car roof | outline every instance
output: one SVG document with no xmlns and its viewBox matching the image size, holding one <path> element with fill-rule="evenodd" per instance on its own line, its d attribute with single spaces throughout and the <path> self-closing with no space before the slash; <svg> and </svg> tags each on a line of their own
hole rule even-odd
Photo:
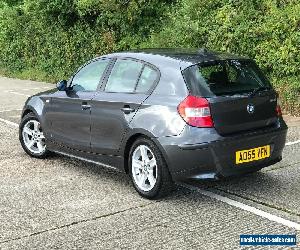
<svg viewBox="0 0 300 250">
<path fill-rule="evenodd" d="M 192 65 L 198 64 L 211 61 L 227 60 L 229 59 L 233 60 L 242 59 L 248 59 L 248 58 L 235 55 L 227 53 L 217 52 L 211 51 L 204 48 L 199 49 L 185 48 L 162 48 L 160 49 L 147 49 L 127 51 L 114 53 L 107 55 L 107 57 L 123 57 L 134 58 L 148 62 L 157 66 L 162 66 L 167 63 L 168 64 L 173 64 L 183 69 Z"/>
</svg>

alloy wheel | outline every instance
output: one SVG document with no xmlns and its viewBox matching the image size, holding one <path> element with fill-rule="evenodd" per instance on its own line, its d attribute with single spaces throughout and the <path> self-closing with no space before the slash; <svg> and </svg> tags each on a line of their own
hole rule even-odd
<svg viewBox="0 0 300 250">
<path fill-rule="evenodd" d="M 23 141 L 27 149 L 34 154 L 41 154 L 45 152 L 46 148 L 45 142 L 45 138 L 41 128 L 40 122 L 36 120 L 29 120 L 24 126 L 22 130 L 22 135 Z"/>
<path fill-rule="evenodd" d="M 132 154 L 132 162 L 131 160 L 132 168 L 132 174 L 134 181 L 138 188 L 145 192 L 152 190 L 155 185 L 157 181 L 157 163 L 154 155 L 150 148 L 145 145 L 139 145 L 134 151 Z"/>
</svg>

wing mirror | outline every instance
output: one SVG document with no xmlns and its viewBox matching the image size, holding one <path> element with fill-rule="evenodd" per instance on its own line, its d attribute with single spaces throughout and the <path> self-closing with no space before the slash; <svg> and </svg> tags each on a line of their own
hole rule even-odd
<svg viewBox="0 0 300 250">
<path fill-rule="evenodd" d="M 67 89 L 67 81 L 66 80 L 63 80 L 59 81 L 56 85 L 57 89 L 60 91 L 66 91 Z"/>
</svg>

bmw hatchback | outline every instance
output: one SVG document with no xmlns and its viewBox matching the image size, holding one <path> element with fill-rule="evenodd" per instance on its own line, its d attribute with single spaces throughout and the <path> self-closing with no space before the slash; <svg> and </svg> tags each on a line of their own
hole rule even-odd
<svg viewBox="0 0 300 250">
<path fill-rule="evenodd" d="M 149 199 L 161 197 L 171 191 L 174 182 L 190 180 L 215 179 L 257 171 L 281 160 L 286 138 L 287 127 L 282 117 L 277 95 L 268 80 L 253 60 L 233 55 L 213 52 L 203 49 L 160 49 L 116 53 L 98 57 L 84 64 L 68 81 L 64 80 L 59 82 L 56 89 L 38 94 L 29 98 L 23 109 L 19 135 L 21 144 L 26 153 L 34 157 L 43 158 L 52 152 L 76 158 L 125 172 L 131 176 L 134 187 L 140 195 Z"/>
</svg>

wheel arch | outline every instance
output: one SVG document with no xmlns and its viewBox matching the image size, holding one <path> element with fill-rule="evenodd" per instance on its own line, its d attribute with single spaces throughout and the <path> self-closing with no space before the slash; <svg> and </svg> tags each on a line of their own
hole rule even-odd
<svg viewBox="0 0 300 250">
<path fill-rule="evenodd" d="M 135 141 L 139 138 L 145 138 L 152 141 L 159 149 L 161 152 L 165 161 L 166 161 L 168 169 L 169 171 L 169 161 L 166 152 L 163 147 L 156 138 L 151 135 L 150 133 L 146 132 L 147 133 L 139 131 L 129 136 L 124 144 L 123 149 L 124 165 L 124 169 L 127 174 L 129 173 L 129 167 L 128 163 L 129 153 L 132 146 Z"/>
<path fill-rule="evenodd" d="M 22 113 L 21 118 L 23 118 L 30 113 L 32 113 L 36 115 L 36 113 L 33 108 L 26 107 L 26 109 L 25 107 Z"/>
<path fill-rule="evenodd" d="M 45 104 L 41 98 L 37 96 L 32 96 L 34 97 L 29 98 L 26 103 L 23 109 L 21 117 L 22 118 L 26 115 L 31 112 L 32 113 L 38 118 L 42 125 L 42 126 L 44 125 L 43 114 Z"/>
</svg>

